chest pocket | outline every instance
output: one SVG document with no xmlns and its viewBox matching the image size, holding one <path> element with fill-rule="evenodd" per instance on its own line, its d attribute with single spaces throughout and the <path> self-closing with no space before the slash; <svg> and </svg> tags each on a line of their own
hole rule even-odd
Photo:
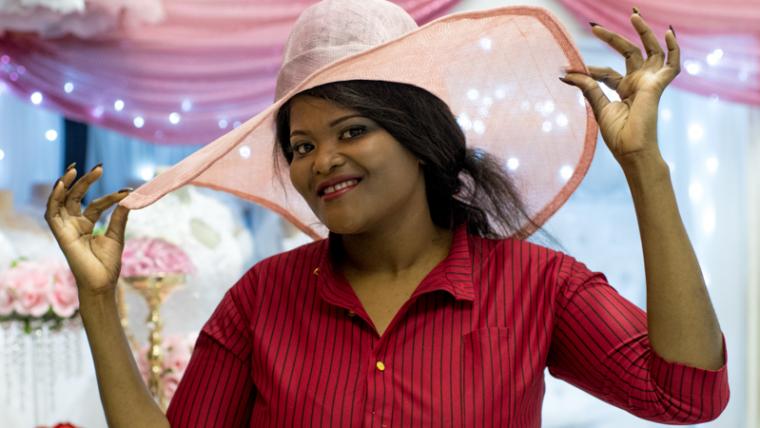
<svg viewBox="0 0 760 428">
<path fill-rule="evenodd" d="M 512 359 L 508 328 L 489 327 L 475 330 L 462 336 L 460 352 L 461 362 L 460 386 L 461 396 L 460 402 L 463 426 L 476 426 L 503 427 L 510 426 L 510 415 L 514 398 L 512 392 Z"/>
</svg>

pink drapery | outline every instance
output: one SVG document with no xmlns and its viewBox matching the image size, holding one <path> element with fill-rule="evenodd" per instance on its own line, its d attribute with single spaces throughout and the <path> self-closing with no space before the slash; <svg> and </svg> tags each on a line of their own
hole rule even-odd
<svg viewBox="0 0 760 428">
<path fill-rule="evenodd" d="M 94 38 L 114 33 L 121 29 L 139 27 L 146 24 L 155 24 L 164 20 L 163 0 L 0 0 L 0 37 L 6 32 L 21 32 L 37 34 L 49 38 L 71 35 L 83 38 Z"/>
<path fill-rule="evenodd" d="M 677 87 L 707 96 L 717 96 L 721 99 L 750 104 L 760 105 L 760 3 L 756 0 L 641 0 L 620 2 L 609 0 L 559 0 L 581 22 L 596 22 L 637 42 L 639 38 L 628 21 L 633 6 L 638 7 L 642 15 L 653 28 L 664 46 L 663 34 L 671 24 L 674 28 L 681 48 L 682 74 L 673 82 Z"/>
<path fill-rule="evenodd" d="M 120 33 L 89 40 L 69 36 L 56 39 L 44 39 L 36 35 L 9 32 L 0 38 L 0 78 L 17 94 L 71 118 L 109 128 L 140 139 L 163 144 L 201 144 L 210 142 L 271 104 L 283 47 L 290 29 L 301 11 L 317 0 L 164 0 L 165 20 L 158 25 L 124 28 Z M 421 25 L 445 13 L 458 0 L 395 0 Z"/>
</svg>

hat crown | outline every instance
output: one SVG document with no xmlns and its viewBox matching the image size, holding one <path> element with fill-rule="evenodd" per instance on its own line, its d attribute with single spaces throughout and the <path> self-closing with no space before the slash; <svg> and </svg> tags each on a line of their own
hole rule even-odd
<svg viewBox="0 0 760 428">
<path fill-rule="evenodd" d="M 279 99 L 299 84 L 313 72 L 335 61 L 363 51 L 394 39 L 418 28 L 413 18 L 400 6 L 385 0 L 323 0 L 303 10 L 290 34 L 285 47 L 283 65 L 278 74 L 275 99 Z"/>
</svg>

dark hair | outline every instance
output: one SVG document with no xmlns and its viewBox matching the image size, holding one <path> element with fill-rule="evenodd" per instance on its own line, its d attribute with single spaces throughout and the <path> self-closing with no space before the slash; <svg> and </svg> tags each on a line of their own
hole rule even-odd
<svg viewBox="0 0 760 428">
<path fill-rule="evenodd" d="M 521 239 L 540 228 L 530 218 L 515 186 L 500 164 L 499 160 L 485 151 L 467 148 L 464 135 L 448 106 L 440 99 L 426 90 L 407 84 L 368 80 L 352 80 L 319 86 L 305 91 L 300 94 L 321 98 L 353 110 L 375 121 L 422 162 L 428 202 L 432 220 L 437 226 L 450 229 L 465 222 L 469 232 L 488 238 L 499 238 L 513 235 Z M 275 168 L 279 170 L 280 153 L 290 165 L 293 155 L 289 142 L 290 126 L 290 100 L 279 109 L 276 118 L 276 136 L 280 149 L 275 148 Z"/>
</svg>

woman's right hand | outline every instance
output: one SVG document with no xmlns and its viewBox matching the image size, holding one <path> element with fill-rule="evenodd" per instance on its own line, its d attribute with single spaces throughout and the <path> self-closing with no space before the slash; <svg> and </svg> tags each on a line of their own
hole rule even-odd
<svg viewBox="0 0 760 428">
<path fill-rule="evenodd" d="M 54 186 L 48 200 L 45 218 L 67 260 L 70 268 L 76 280 L 80 295 L 97 295 L 114 290 L 121 270 L 121 257 L 124 245 L 124 235 L 129 209 L 118 205 L 113 213 L 105 235 L 93 236 L 93 229 L 103 212 L 126 197 L 131 189 L 124 189 L 95 200 L 82 212 L 81 201 L 90 186 L 102 176 L 102 166 L 98 165 L 80 178 L 72 185 L 78 175 L 73 163 Z"/>
</svg>

